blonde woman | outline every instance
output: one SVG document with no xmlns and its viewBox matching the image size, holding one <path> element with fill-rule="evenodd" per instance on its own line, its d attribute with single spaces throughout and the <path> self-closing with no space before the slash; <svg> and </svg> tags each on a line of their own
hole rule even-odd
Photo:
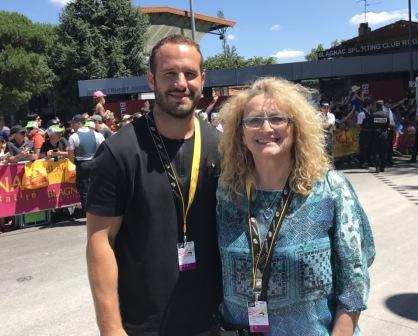
<svg viewBox="0 0 418 336">
<path fill-rule="evenodd" d="M 350 183 L 342 175 L 331 169 L 324 147 L 324 135 L 321 120 L 306 98 L 308 92 L 300 86 L 281 79 L 267 78 L 256 81 L 251 87 L 231 99 L 220 111 L 224 131 L 219 145 L 222 171 L 217 194 L 218 204 L 217 211 L 219 231 L 219 244 L 223 269 L 224 298 L 221 310 L 225 329 L 238 330 L 238 334 L 244 334 L 249 331 L 262 333 L 266 335 L 359 335 L 357 323 L 361 311 L 365 309 L 369 288 L 368 268 L 372 262 L 375 254 L 372 234 L 368 220 Z"/>
</svg>

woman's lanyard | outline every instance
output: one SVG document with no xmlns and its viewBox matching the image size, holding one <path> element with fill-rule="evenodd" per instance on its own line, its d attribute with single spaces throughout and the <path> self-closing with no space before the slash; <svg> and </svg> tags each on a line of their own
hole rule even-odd
<svg viewBox="0 0 418 336">
<path fill-rule="evenodd" d="M 287 180 L 284 188 L 279 207 L 276 212 L 270 224 L 265 240 L 261 242 L 261 239 L 258 225 L 255 218 L 251 215 L 252 183 L 251 178 L 246 178 L 246 193 L 248 201 L 248 222 L 250 237 L 250 243 L 252 255 L 252 277 L 253 299 L 256 303 L 259 299 L 265 301 L 267 298 L 267 291 L 270 268 L 275 241 L 277 237 L 283 220 L 285 216 L 294 193 L 289 186 L 289 177 Z"/>
<path fill-rule="evenodd" d="M 176 193 L 180 196 L 183 224 L 183 246 L 187 241 L 187 232 L 188 234 L 187 218 L 190 208 L 193 202 L 198 181 L 201 152 L 201 140 L 200 125 L 198 119 L 194 116 L 194 130 L 195 134 L 192 163 L 191 174 L 187 207 L 185 206 L 184 197 L 174 168 L 170 161 L 170 158 L 163 141 L 157 129 L 154 118 L 152 113 L 148 113 L 146 116 L 147 124 L 159 157 L 168 177 L 173 194 L 174 199 L 176 200 Z"/>
</svg>

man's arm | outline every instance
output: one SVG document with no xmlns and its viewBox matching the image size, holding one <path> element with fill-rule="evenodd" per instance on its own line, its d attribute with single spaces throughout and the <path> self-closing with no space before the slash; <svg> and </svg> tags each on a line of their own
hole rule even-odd
<svg viewBox="0 0 418 336">
<path fill-rule="evenodd" d="M 360 312 L 347 313 L 344 310 L 338 309 L 336 315 L 333 329 L 332 334 L 332 336 L 352 336 L 354 333 L 355 328 L 357 324 L 360 314 Z"/>
<path fill-rule="evenodd" d="M 95 306 L 97 321 L 101 336 L 128 336 L 123 328 L 120 313 L 118 295 L 118 268 L 114 252 L 114 248 L 115 238 L 120 228 L 122 221 L 122 217 L 108 217 L 98 216 L 87 213 L 87 246 L 86 251 L 89 280 Z"/>
<path fill-rule="evenodd" d="M 67 158 L 71 161 L 73 162 L 75 161 L 74 150 L 68 149 L 67 150 L 67 154 L 68 154 Z"/>
</svg>

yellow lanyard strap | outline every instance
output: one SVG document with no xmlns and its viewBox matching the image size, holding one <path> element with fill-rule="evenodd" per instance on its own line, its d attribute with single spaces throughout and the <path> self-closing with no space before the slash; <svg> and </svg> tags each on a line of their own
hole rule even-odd
<svg viewBox="0 0 418 336">
<path fill-rule="evenodd" d="M 199 121 L 195 116 L 194 119 L 194 131 L 195 135 L 193 153 L 189 190 L 189 194 L 187 207 L 185 207 L 184 199 L 176 173 L 162 139 L 156 128 L 155 121 L 152 114 L 148 114 L 146 117 L 149 130 L 153 140 L 162 164 L 167 174 L 171 187 L 175 189 L 180 196 L 181 205 L 182 209 L 183 223 L 184 243 L 187 239 L 187 216 L 193 202 L 197 186 L 198 181 L 201 152 L 201 133 Z"/>
<path fill-rule="evenodd" d="M 184 200 L 181 194 L 182 199 L 183 213 L 183 232 L 186 237 L 187 231 L 187 219 L 188 213 L 193 202 L 197 186 L 198 179 L 201 154 L 201 138 L 200 125 L 198 120 L 195 116 L 194 121 L 194 126 L 195 134 L 193 154 L 191 173 L 188 202 L 186 210 L 184 207 Z"/>
</svg>

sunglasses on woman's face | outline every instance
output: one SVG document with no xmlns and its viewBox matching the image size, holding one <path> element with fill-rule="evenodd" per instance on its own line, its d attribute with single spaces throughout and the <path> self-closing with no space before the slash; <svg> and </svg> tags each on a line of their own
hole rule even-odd
<svg viewBox="0 0 418 336">
<path fill-rule="evenodd" d="M 245 128 L 256 129 L 261 128 L 266 120 L 269 124 L 272 128 L 284 127 L 293 122 L 293 118 L 283 115 L 269 115 L 267 116 L 256 116 L 244 118 L 242 120 L 242 124 Z"/>
</svg>

